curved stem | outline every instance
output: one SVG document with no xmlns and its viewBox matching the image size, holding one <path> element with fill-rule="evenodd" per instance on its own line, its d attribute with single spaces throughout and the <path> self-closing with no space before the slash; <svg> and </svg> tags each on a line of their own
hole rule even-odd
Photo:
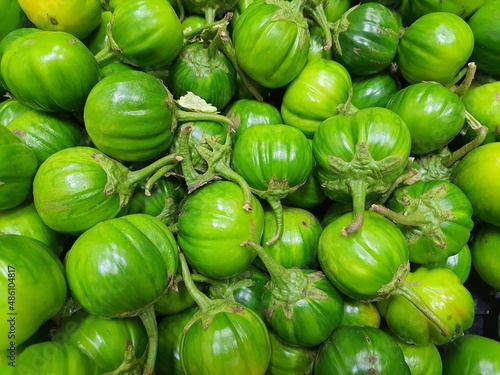
<svg viewBox="0 0 500 375">
<path fill-rule="evenodd" d="M 352 181 L 349 185 L 350 193 L 352 197 L 353 203 L 353 219 L 350 224 L 342 229 L 342 234 L 346 236 L 357 233 L 361 228 L 363 224 L 364 220 L 365 205 L 366 199 L 366 183 L 361 180 L 356 181 Z"/>
<path fill-rule="evenodd" d="M 311 14 L 312 18 L 316 21 L 323 31 L 325 36 L 325 43 L 324 50 L 328 51 L 331 49 L 333 42 L 332 35 L 329 23 L 324 10 L 323 4 L 319 4 L 313 6 L 308 9 Z"/>
<path fill-rule="evenodd" d="M 468 63 L 466 74 L 464 79 L 460 85 L 449 88 L 459 96 L 462 96 L 470 87 L 474 79 L 477 68 L 476 64 L 473 62 L 469 62 L 471 63 Z"/>
<path fill-rule="evenodd" d="M 392 211 L 386 207 L 381 205 L 374 204 L 370 207 L 373 211 L 391 220 L 396 223 L 406 226 L 418 226 L 422 224 L 422 220 L 418 216 L 416 217 L 412 215 L 406 215 Z"/>
<path fill-rule="evenodd" d="M 243 209 L 247 211 L 253 211 L 252 203 L 253 195 L 251 189 L 245 179 L 240 175 L 227 166 L 222 166 L 216 165 L 216 172 L 222 177 L 226 179 L 234 182 L 238 184 L 242 190 L 244 196 L 244 200 Z"/>
<path fill-rule="evenodd" d="M 144 180 L 150 176 L 155 174 L 159 170 L 165 168 L 166 166 L 170 166 L 170 170 L 174 166 L 178 164 L 182 159 L 181 155 L 177 154 L 171 154 L 161 158 L 147 166 L 139 170 L 130 172 L 127 177 L 127 181 L 131 184 L 135 184 L 139 182 Z"/>
<path fill-rule="evenodd" d="M 156 182 L 161 178 L 167 174 L 171 169 L 175 167 L 175 165 L 167 165 L 157 170 L 147 181 L 145 185 L 145 192 L 146 196 L 150 196 L 151 194 L 151 190 Z"/>
<path fill-rule="evenodd" d="M 269 246 L 275 243 L 279 239 L 280 239 L 283 233 L 284 228 L 283 227 L 283 209 L 281 204 L 281 200 L 277 198 L 269 197 L 267 200 L 275 214 L 276 226 L 275 232 L 270 239 L 267 240 L 266 243 Z"/>
<path fill-rule="evenodd" d="M 398 294 L 404 297 L 416 307 L 423 314 L 442 331 L 443 336 L 448 337 L 451 333 L 449 327 L 447 327 L 440 317 L 436 315 L 434 311 L 430 309 L 420 295 L 414 291 L 414 290 L 408 283 L 402 283 L 394 290 L 393 294 Z"/>
<path fill-rule="evenodd" d="M 480 124 L 470 113 L 466 111 L 466 118 L 470 127 L 476 131 L 476 135 L 473 140 L 463 146 L 457 150 L 454 151 L 442 160 L 443 165 L 448 168 L 452 167 L 455 163 L 462 159 L 468 153 L 479 146 L 483 143 L 488 133 L 488 128 Z"/>
<path fill-rule="evenodd" d="M 158 330 L 154 307 L 154 303 L 146 309 L 139 316 L 146 330 L 148 337 L 148 344 L 146 362 L 143 371 L 143 375 L 152 375 L 154 372 L 158 348 Z"/>
<path fill-rule="evenodd" d="M 95 58 L 98 63 L 99 67 L 102 67 L 111 62 L 114 60 L 120 60 L 114 50 L 110 47 L 108 43 L 106 43 L 102 50 L 98 52 L 95 56 Z"/>
<path fill-rule="evenodd" d="M 297 290 L 297 285 L 303 285 L 307 284 L 307 276 L 302 271 L 292 268 L 288 269 L 283 266 L 270 255 L 263 247 L 251 240 L 247 240 L 241 245 L 251 247 L 258 255 L 264 264 L 271 277 L 273 287 L 283 292 L 289 292 L 286 294 L 294 294 Z"/>
<path fill-rule="evenodd" d="M 181 110 L 180 109 L 176 111 L 176 116 L 178 121 L 183 122 L 207 121 L 212 121 L 214 122 L 228 125 L 230 127 L 234 127 L 234 123 L 227 117 L 223 115 L 211 113 L 203 112 L 192 112 Z"/>
<path fill-rule="evenodd" d="M 211 304 L 210 299 L 197 288 L 194 282 L 190 272 L 188 264 L 182 251 L 179 251 L 179 259 L 181 267 L 182 275 L 185 285 L 189 293 L 198 306 L 202 311 L 208 307 Z"/>
<path fill-rule="evenodd" d="M 237 61 L 234 46 L 230 37 L 227 30 L 222 29 L 217 33 L 219 34 L 220 48 L 223 53 L 229 60 L 233 66 L 240 78 L 243 83 L 249 91 L 255 98 L 257 100 L 262 102 L 264 99 L 260 92 L 256 88 L 254 82 L 250 78 L 240 67 Z"/>
</svg>

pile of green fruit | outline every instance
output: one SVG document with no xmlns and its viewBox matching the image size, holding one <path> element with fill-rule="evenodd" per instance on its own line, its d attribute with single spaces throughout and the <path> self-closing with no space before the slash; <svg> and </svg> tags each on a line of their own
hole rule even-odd
<svg viewBox="0 0 500 375">
<path fill-rule="evenodd" d="M 0 365 L 1 375 L 179 374 L 196 375 L 357 374 L 500 375 L 500 54 L 500 0 L 388 0 L 355 2 L 351 0 L 0 0 Z"/>
</svg>

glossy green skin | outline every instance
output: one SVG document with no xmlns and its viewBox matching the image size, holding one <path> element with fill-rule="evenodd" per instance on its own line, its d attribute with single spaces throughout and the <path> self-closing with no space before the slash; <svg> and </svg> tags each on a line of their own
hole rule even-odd
<svg viewBox="0 0 500 375">
<path fill-rule="evenodd" d="M 490 224 L 482 224 L 479 227 L 471 243 L 471 247 L 472 263 L 474 268 L 484 282 L 496 291 L 500 291 L 500 276 L 498 273 L 498 267 L 500 248 L 500 231 L 498 227 Z"/>
<path fill-rule="evenodd" d="M 337 106 L 343 104 L 347 101 L 352 84 L 351 78 L 344 66 L 332 60 L 322 59 L 309 61 L 299 74 L 287 87 L 284 94 L 280 110 L 285 124 L 296 127 L 304 133 L 308 138 L 312 138 L 317 128 L 322 121 L 328 118 L 338 114 Z"/>
<path fill-rule="evenodd" d="M 142 0 L 121 2 L 114 8 L 111 35 L 119 50 L 119 55 L 123 56 L 127 61 L 143 70 L 158 70 L 167 68 L 183 48 L 183 34 L 180 20 L 169 2 L 161 0 Z"/>
<path fill-rule="evenodd" d="M 215 107 L 220 111 L 229 103 L 236 91 L 236 72 L 230 61 L 220 50 L 211 48 L 206 44 L 201 42 L 197 42 L 185 46 L 174 62 L 169 75 L 169 88 L 175 98 L 178 99 L 189 92 L 196 94 Z"/>
<path fill-rule="evenodd" d="M 240 245 L 248 239 L 260 244 L 264 226 L 264 214 L 262 206 L 256 197 L 252 199 L 253 211 L 247 211 L 242 208 L 243 202 L 243 194 L 238 184 L 227 181 L 216 181 L 197 190 L 189 196 L 182 207 L 178 222 L 178 244 L 183 251 L 189 264 L 195 269 L 206 276 L 216 278 L 226 278 L 236 275 L 250 265 L 256 257 L 256 252 Z"/>
<path fill-rule="evenodd" d="M 32 110 L 30 107 L 13 98 L 11 98 L 6 100 L 0 104 L 0 126 L 6 126 L 13 120 L 25 112 Z"/>
<path fill-rule="evenodd" d="M 180 356 L 180 344 L 184 328 L 198 310 L 198 307 L 194 307 L 172 315 L 166 316 L 158 323 L 158 351 L 155 368 L 155 375 L 186 375 L 182 368 Z"/>
<path fill-rule="evenodd" d="M 334 22 L 341 18 L 342 14 L 348 10 L 351 6 L 351 0 L 329 0 L 325 6 L 325 14 L 328 21 L 333 23 Z"/>
<path fill-rule="evenodd" d="M 208 292 L 209 297 L 213 299 L 218 298 L 228 299 L 237 302 L 254 311 L 258 315 L 263 318 L 261 307 L 261 303 L 262 295 L 269 280 L 269 276 L 257 267 L 251 265 L 234 277 L 226 280 L 221 280 L 220 283 L 209 285 Z"/>
<path fill-rule="evenodd" d="M 110 75 L 100 81 L 91 91 L 85 105 L 84 112 L 85 127 L 90 138 L 98 149 L 115 159 L 126 161 L 143 161 L 151 159 L 168 149 L 173 141 L 173 134 L 171 130 L 171 113 L 165 104 L 168 93 L 160 80 L 142 71 L 126 70 Z"/>
<path fill-rule="evenodd" d="M 244 374 L 253 375 L 264 374 L 270 362 L 271 352 L 270 340 L 267 328 L 261 318 L 252 310 L 245 308 L 235 309 L 231 312 L 221 312 L 216 314 L 208 325 L 204 326 L 201 319 L 197 319 L 187 330 L 181 339 L 180 348 L 180 356 L 182 367 L 187 374 L 225 375 L 234 374 Z"/>
<path fill-rule="evenodd" d="M 24 113 L 14 119 L 7 125 L 7 129 L 11 130 L 22 141 L 33 150 L 40 166 L 50 155 L 66 148 L 86 145 L 86 139 L 81 127 L 72 119 L 64 115 L 39 111 L 35 110 L 31 110 Z"/>
<path fill-rule="evenodd" d="M 170 177 L 166 178 L 162 178 L 157 181 L 151 191 L 151 195 L 146 195 L 144 189 L 136 189 L 129 203 L 129 208 L 128 213 L 144 213 L 153 216 L 161 215 L 170 203 L 167 199 L 173 199 L 173 204 L 178 205 L 184 200 L 187 195 L 187 192 L 185 187 L 180 180 L 174 177 Z"/>
<path fill-rule="evenodd" d="M 442 262 L 425 264 L 425 267 L 429 269 L 438 268 L 446 268 L 450 270 L 456 274 L 460 279 L 462 283 L 466 282 L 470 274 L 472 265 L 472 258 L 471 251 L 468 245 L 465 245 L 457 254 L 450 256 L 443 261 Z"/>
<path fill-rule="evenodd" d="M 2 234 L 0 238 L 0 266 L 1 272 L 0 281 L 1 289 L 5 291 L 4 296 L 0 302 L 0 309 L 6 317 L 0 323 L 0 327 L 5 334 L 0 344 L 0 351 L 6 353 L 14 341 L 14 346 L 19 346 L 38 330 L 41 325 L 56 315 L 66 301 L 67 293 L 67 287 L 63 265 L 57 256 L 43 243 L 30 237 L 12 234 Z M 11 324 L 9 312 L 17 313 L 13 317 L 15 324 Z M 14 326 L 14 332 L 10 329 Z"/>
<path fill-rule="evenodd" d="M 27 22 L 27 18 L 25 14 L 17 1 L 5 0 L 0 0 L 0 11 L 2 15 L 2 22 L 0 26 L 0 40 L 4 38 L 8 34 L 12 31 L 20 28 L 24 26 Z"/>
<path fill-rule="evenodd" d="M 177 246 L 174 236 L 164 224 L 156 218 L 143 214 L 132 214 L 99 223 L 78 237 L 67 254 L 65 262 L 68 282 L 72 295 L 86 311 L 94 315 L 107 318 L 138 315 L 165 292 L 178 267 L 178 257 Z M 99 285 L 97 289 L 92 286 Z"/>
<path fill-rule="evenodd" d="M 280 339 L 276 334 L 271 331 L 269 333 L 271 344 L 271 358 L 269 366 L 265 374 L 268 375 L 309 375 L 313 373 L 314 360 L 316 355 L 315 349 L 305 348 L 293 346 Z"/>
<path fill-rule="evenodd" d="M 252 2 L 237 19 L 234 26 L 233 37 L 236 57 L 240 66 L 250 77 L 263 86 L 269 88 L 277 88 L 285 86 L 294 79 L 306 64 L 309 52 L 310 40 L 307 23 L 300 10 L 296 10 L 296 2 L 290 3 L 286 1 L 270 2 L 262 0 Z M 279 16 L 282 11 L 286 15 Z M 276 43 L 277 39 L 281 43 Z"/>
<path fill-rule="evenodd" d="M 360 75 L 369 75 L 379 73 L 388 68 L 395 58 L 399 41 L 399 25 L 392 11 L 384 5 L 376 3 L 366 3 L 360 5 L 352 10 L 347 16 L 340 21 L 340 28 L 335 34 L 334 38 L 335 42 L 334 55 L 335 60 L 341 63 L 351 74 Z"/>
<path fill-rule="evenodd" d="M 399 44 L 397 55 L 397 61 L 399 69 L 404 79 L 410 83 L 415 83 L 423 81 L 435 81 L 444 85 L 451 81 L 468 60 L 472 52 L 474 44 L 474 37 L 472 31 L 466 22 L 458 16 L 448 12 L 434 12 L 422 16 L 407 28 Z"/>
<path fill-rule="evenodd" d="M 37 239 L 43 243 L 59 257 L 62 253 L 64 244 L 63 237 L 45 224 L 36 210 L 33 201 L 26 201 L 21 204 L 11 209 L 0 210 L 0 234 L 17 234 Z"/>
<path fill-rule="evenodd" d="M 17 39 L 22 36 L 28 35 L 39 30 L 35 28 L 31 28 L 25 27 L 27 28 L 18 28 L 13 30 L 3 37 L 3 39 L 0 35 L 0 62 L 2 58 L 5 51 L 10 44 Z M 5 84 L 0 71 L 0 85 L 4 86 Z"/>
<path fill-rule="evenodd" d="M 283 122 L 281 114 L 277 108 L 271 104 L 266 102 L 261 102 L 254 99 L 239 99 L 229 104 L 229 105 L 224 112 L 225 116 L 232 120 L 235 124 L 235 131 L 232 138 L 235 142 L 243 131 L 249 127 L 260 124 L 282 124 Z"/>
<path fill-rule="evenodd" d="M 260 191 L 266 191 L 278 188 L 272 186 L 274 180 L 285 185 L 285 189 L 295 187 L 305 182 L 311 172 L 313 159 L 311 148 L 305 135 L 297 128 L 281 124 L 269 125 L 263 124 L 250 127 L 241 134 L 233 148 L 232 163 L 234 171 L 241 175 L 253 189 Z"/>
<path fill-rule="evenodd" d="M 146 331 L 142 322 L 138 317 L 131 318 L 109 319 L 100 318 L 89 314 L 81 309 L 73 314 L 60 325 L 54 333 L 53 340 L 58 342 L 71 344 L 83 351 L 98 367 L 100 373 L 110 372 L 116 369 L 121 365 L 125 355 L 127 345 L 131 345 L 134 347 L 136 358 L 140 358 L 145 352 L 148 343 Z"/>
<path fill-rule="evenodd" d="M 9 45 L 2 58 L 1 73 L 9 90 L 17 99 L 35 109 L 53 112 L 64 111 L 77 111 L 83 109 L 89 92 L 99 79 L 99 70 L 97 62 L 91 51 L 80 41 L 72 35 L 62 31 L 38 31 L 18 38 Z"/>
<path fill-rule="evenodd" d="M 426 345 L 417 345 L 409 344 L 397 339 L 397 342 L 403 353 L 406 362 L 412 375 L 426 374 L 427 375 L 442 375 L 443 366 L 440 354 L 436 345 L 431 343 Z"/>
<path fill-rule="evenodd" d="M 468 153 L 458 164 L 452 176 L 452 180 L 467 196 L 473 207 L 473 216 L 478 220 L 495 225 L 500 225 L 500 202 L 494 198 L 494 192 L 500 189 L 500 155 L 500 143 L 495 142 L 482 145 Z"/>
<path fill-rule="evenodd" d="M 181 23 L 183 31 L 183 32 L 190 31 L 200 28 L 206 25 L 207 22 L 205 18 L 200 16 L 194 15 L 188 15 Z"/>
<path fill-rule="evenodd" d="M 477 120 L 483 125 L 488 128 L 488 135 L 483 143 L 488 143 L 500 140 L 500 137 L 497 132 L 497 128 L 500 123 L 500 98 L 498 94 L 500 91 L 500 82 L 490 82 L 470 89 L 461 97 L 466 110 Z M 468 139 L 473 137 L 473 132 L 470 132 Z"/>
<path fill-rule="evenodd" d="M 104 220 L 110 219 L 118 215 L 122 209 L 120 205 L 120 199 L 118 194 L 107 195 L 103 193 L 108 177 L 100 163 L 93 158 L 94 154 L 99 154 L 99 150 L 88 147 L 74 147 L 58 151 L 47 159 L 39 168 L 33 182 L 33 192 L 34 204 L 42 219 L 49 227 L 58 232 L 72 234 L 80 234 Z"/>
<path fill-rule="evenodd" d="M 283 304 L 271 313 L 270 311 L 276 298 L 273 291 L 273 278 L 271 277 L 270 286 L 263 292 L 261 303 L 261 307 L 264 314 L 264 319 L 269 328 L 288 344 L 300 347 L 314 347 L 320 344 L 328 338 L 333 331 L 339 327 L 343 314 L 343 300 L 341 295 L 324 274 L 320 278 L 314 282 L 314 286 L 322 292 L 325 298 L 319 298 L 315 299 L 306 296 L 290 303 L 290 308 L 293 314 L 291 318 L 287 318 Z M 308 275 L 319 271 L 308 269 L 302 269 L 301 272 Z"/>
<path fill-rule="evenodd" d="M 347 213 L 325 227 L 320 238 L 318 250 L 318 257 L 322 269 L 334 286 L 345 295 L 354 299 L 367 300 L 377 297 L 379 289 L 383 286 L 391 282 L 399 268 L 407 263 L 409 255 L 407 243 L 403 235 L 396 225 L 384 217 L 371 211 L 366 211 L 363 225 L 359 232 L 345 237 L 340 231 L 352 220 L 352 213 Z"/>
<path fill-rule="evenodd" d="M 369 302 L 365 302 L 352 299 L 348 297 L 344 296 L 344 312 L 340 326 L 358 325 L 365 326 L 371 326 L 379 329 L 381 322 L 381 318 L 375 303 Z"/>
<path fill-rule="evenodd" d="M 352 86 L 353 90 L 352 95 L 351 102 L 356 108 L 361 109 L 371 107 L 385 107 L 391 98 L 399 89 L 400 84 L 395 78 L 386 72 L 382 72 L 374 75 L 368 76 L 355 77 L 352 82 Z"/>
<path fill-rule="evenodd" d="M 265 239 L 270 238 L 276 230 L 276 220 L 274 211 L 270 209 L 265 210 L 265 222 L 263 240 L 261 244 L 273 258 L 285 268 L 297 267 L 302 269 L 307 268 L 313 268 L 317 263 L 317 248 L 322 229 L 319 219 L 312 213 L 304 209 L 289 207 L 283 207 L 284 233 L 276 242 L 271 245 L 267 245 Z M 261 268 L 265 267 L 259 257 L 256 262 Z"/>
<path fill-rule="evenodd" d="M 359 110 L 351 116 L 344 116 L 338 115 L 327 119 L 320 124 L 313 138 L 313 154 L 317 164 L 317 172 L 318 178 L 321 183 L 338 180 L 340 176 L 332 170 L 329 160 L 329 156 L 335 156 L 347 162 L 353 160 L 355 153 L 355 145 L 366 142 L 372 158 L 376 161 L 395 155 L 401 156 L 401 162 L 390 172 L 383 175 L 380 179 L 385 182 L 392 182 L 403 172 L 410 154 L 411 142 L 410 132 L 401 117 L 386 108 L 375 107 Z M 352 201 L 351 195 L 344 192 L 325 189 L 327 196 L 332 199 L 348 203 Z M 373 196 L 367 196 L 368 200 L 373 199 Z"/>
<path fill-rule="evenodd" d="M 135 70 L 131 65 L 118 61 L 113 61 L 111 62 L 106 64 L 100 68 L 101 77 L 103 78 L 114 73 L 126 70 Z"/>
<path fill-rule="evenodd" d="M 419 228 L 409 225 L 399 225 L 407 241 L 410 253 L 410 262 L 424 264 L 444 261 L 450 256 L 457 254 L 468 242 L 474 223 L 472 219 L 472 206 L 466 195 L 454 184 L 445 180 L 431 180 L 429 181 L 418 181 L 414 184 L 396 189 L 386 204 L 388 208 L 398 213 L 409 215 L 416 211 L 422 205 L 427 205 L 431 210 L 425 220 L 433 222 L 432 230 L 424 232 Z M 424 201 L 420 198 L 437 188 L 445 190 L 444 196 L 439 198 L 435 197 Z M 445 247 L 441 248 L 432 238 L 436 229 L 442 232 Z M 439 217 L 445 210 L 450 215 L 445 218 Z M 412 200 L 414 202 L 408 205 L 408 200 Z"/>
<path fill-rule="evenodd" d="M 84 373 L 90 375 L 96 375 L 100 374 L 99 370 L 96 364 L 82 351 L 75 346 L 70 344 L 64 344 L 53 341 L 47 341 L 40 343 L 34 344 L 25 349 L 18 358 L 16 362 L 17 373 L 30 374 L 73 374 Z"/>
<path fill-rule="evenodd" d="M 326 40 L 324 32 L 320 27 L 312 24 L 309 28 L 310 38 L 310 44 L 308 57 L 308 61 L 320 59 L 332 59 L 332 52 L 331 48 L 325 51 Z"/>
<path fill-rule="evenodd" d="M 322 227 L 325 228 L 329 224 L 343 215 L 352 212 L 352 204 L 348 203 L 336 202 L 331 202 L 331 203 L 324 213 L 322 220 Z"/>
<path fill-rule="evenodd" d="M 105 47 L 108 42 L 108 24 L 111 20 L 113 13 L 110 11 L 101 11 L 101 21 L 98 27 L 91 32 L 83 41 L 89 50 L 95 55 L 99 52 Z"/>
<path fill-rule="evenodd" d="M 36 156 L 34 152 L 17 138 L 10 130 L 5 127 L 0 127 L 0 210 L 12 208 L 17 206 L 27 199 L 31 192 L 33 180 L 37 171 L 38 165 Z"/>
<path fill-rule="evenodd" d="M 412 148 L 411 150 L 413 154 L 423 154 L 435 151 L 445 146 L 453 140 L 459 133 L 464 126 L 465 118 L 465 106 L 460 97 L 445 87 L 439 84 L 430 82 L 418 83 L 406 87 L 397 92 L 387 103 L 386 107 L 399 115 L 404 120 L 410 131 L 412 143 Z"/>
<path fill-rule="evenodd" d="M 496 75 L 500 73 L 500 67 L 499 69 L 500 59 L 499 57 L 500 51 L 499 43 L 500 39 L 500 26 L 494 21 L 500 17 L 500 1 L 493 1 L 483 5 L 469 18 L 468 23 L 474 35 L 474 49 L 470 59 L 476 63 L 478 71 L 488 74 Z"/>
<path fill-rule="evenodd" d="M 317 177 L 315 161 L 313 159 L 313 167 L 310 174 L 305 183 L 296 190 L 285 197 L 281 201 L 283 205 L 293 207 L 309 210 L 313 210 L 321 205 L 326 200 L 326 196 L 322 187 Z"/>
<path fill-rule="evenodd" d="M 469 334 L 451 342 L 444 347 L 444 351 L 442 355 L 443 369 L 443 375 L 465 374 L 470 375 L 495 374 L 500 373 L 500 344 L 498 341 L 485 337 L 472 334 Z"/>
<path fill-rule="evenodd" d="M 176 314 L 193 306 L 195 302 L 182 280 L 178 281 L 174 280 L 173 286 L 168 288 L 167 292 L 162 295 L 155 303 L 154 308 L 157 316 Z M 201 283 L 195 284 L 201 292 L 205 286 Z"/>
<path fill-rule="evenodd" d="M 345 326 L 337 329 L 319 348 L 317 357 L 315 361 L 314 370 L 314 375 L 368 374 L 372 374 L 388 375 L 393 374 L 410 375 L 410 371 L 404 359 L 403 354 L 396 341 L 389 335 L 380 329 L 374 327 L 364 326 Z"/>
<path fill-rule="evenodd" d="M 432 0 L 419 0 L 410 2 L 411 10 L 416 17 L 419 17 L 425 14 L 435 12 L 447 12 L 455 14 L 464 19 L 466 19 L 476 12 L 487 0 L 456 0 L 452 1 Z"/>
<path fill-rule="evenodd" d="M 474 321 L 475 314 L 473 297 L 460 280 L 453 272 L 447 269 L 430 269 L 421 267 L 407 275 L 406 281 L 423 300 L 428 307 L 433 311 L 450 330 L 450 335 L 445 336 L 437 326 L 429 320 L 410 302 L 405 297 L 398 295 L 392 295 L 388 299 L 379 301 L 377 305 L 389 328 L 398 338 L 410 344 L 425 345 L 432 343 L 439 345 L 443 345 L 462 336 L 467 329 L 471 328 Z"/>
</svg>

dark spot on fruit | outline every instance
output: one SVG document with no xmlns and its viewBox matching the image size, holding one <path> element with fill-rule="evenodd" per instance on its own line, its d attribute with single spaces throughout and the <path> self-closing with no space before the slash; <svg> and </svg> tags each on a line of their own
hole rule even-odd
<svg viewBox="0 0 500 375">
<path fill-rule="evenodd" d="M 372 355 L 373 356 L 369 356 L 368 361 L 371 365 L 375 364 L 377 361 L 378 360 L 377 357 Z"/>
<path fill-rule="evenodd" d="M 370 337 L 366 336 L 365 335 L 365 339 L 368 344 L 371 344 L 371 340 Z"/>
<path fill-rule="evenodd" d="M 311 226 L 310 225 L 308 222 L 304 221 L 303 220 L 301 224 L 305 227 L 307 228 Z"/>
<path fill-rule="evenodd" d="M 51 24 L 55 26 L 59 25 L 58 24 L 58 22 L 56 18 L 52 17 L 47 14 L 47 18 L 48 17 Z"/>
</svg>

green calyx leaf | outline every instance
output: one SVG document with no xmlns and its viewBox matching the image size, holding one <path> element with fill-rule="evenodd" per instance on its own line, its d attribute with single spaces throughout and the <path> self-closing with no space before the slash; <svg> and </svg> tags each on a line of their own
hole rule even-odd
<svg viewBox="0 0 500 375">
<path fill-rule="evenodd" d="M 398 288 L 405 283 L 407 276 L 410 270 L 410 266 L 409 262 L 405 262 L 400 265 L 398 269 L 395 273 L 393 279 L 388 283 L 382 286 L 377 292 L 377 297 L 371 300 L 366 302 L 373 302 L 386 299 L 391 295 L 395 293 Z"/>
<path fill-rule="evenodd" d="M 441 202 L 447 196 L 447 187 L 444 183 L 434 187 L 425 193 L 416 198 L 412 198 L 406 189 L 403 193 L 397 200 L 404 208 L 402 212 L 398 213 L 375 205 L 374 210 L 382 214 L 397 223 L 405 226 L 405 236 L 409 246 L 413 245 L 423 237 L 431 239 L 437 248 L 444 249 L 447 247 L 447 239 L 442 230 L 443 223 L 455 220 L 455 217 L 451 209 L 442 205 Z"/>
</svg>

